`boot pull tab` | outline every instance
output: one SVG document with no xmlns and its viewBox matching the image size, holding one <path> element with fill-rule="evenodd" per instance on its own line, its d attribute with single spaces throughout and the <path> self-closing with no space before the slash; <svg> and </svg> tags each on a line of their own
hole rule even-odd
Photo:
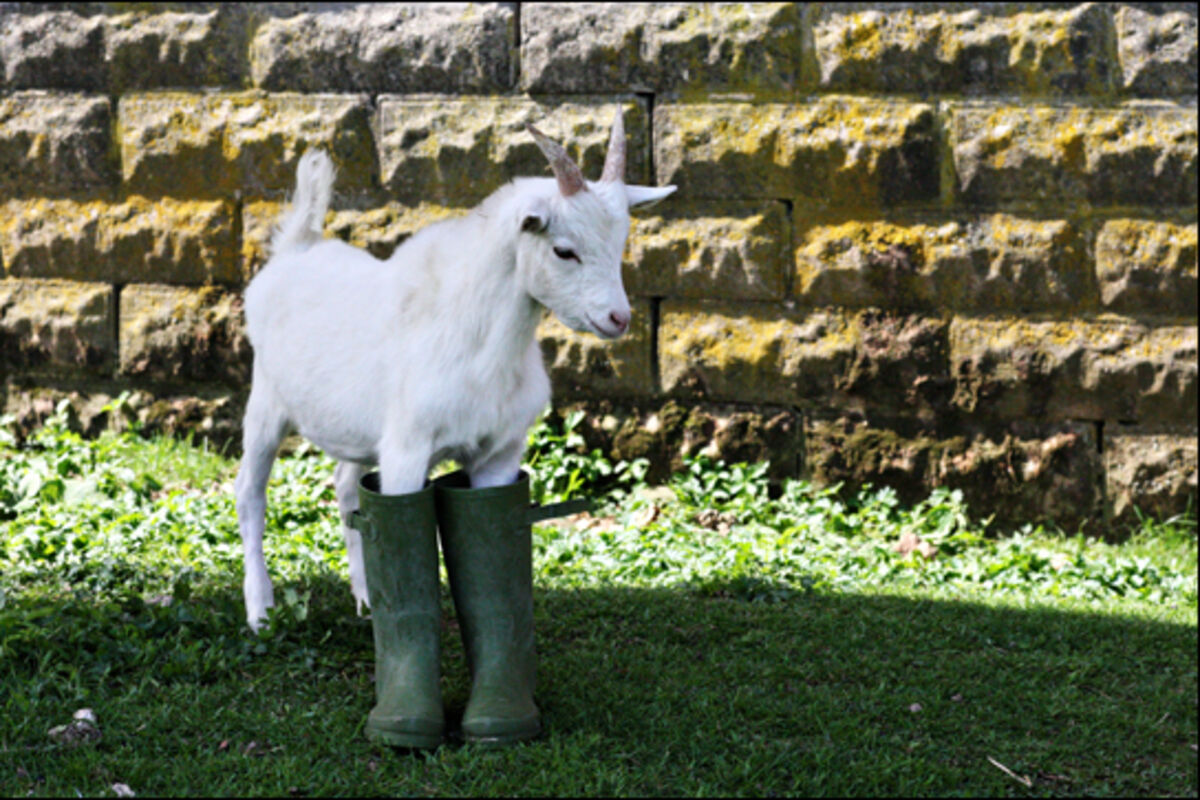
<svg viewBox="0 0 1200 800">
<path fill-rule="evenodd" d="M 546 519 L 564 516 L 585 511 L 591 511 L 594 506 L 593 501 L 587 498 L 583 498 L 540 506 L 531 504 L 524 512 L 524 524 L 532 524 Z"/>
<path fill-rule="evenodd" d="M 376 540 L 378 535 L 373 522 L 370 517 L 357 508 L 351 512 L 349 523 L 349 527 L 355 530 L 372 542 Z"/>
</svg>

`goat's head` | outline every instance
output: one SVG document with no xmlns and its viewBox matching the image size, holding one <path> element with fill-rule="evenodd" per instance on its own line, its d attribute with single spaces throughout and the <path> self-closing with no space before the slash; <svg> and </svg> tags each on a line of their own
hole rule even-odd
<svg viewBox="0 0 1200 800">
<path fill-rule="evenodd" d="M 564 324 L 579 332 L 591 332 L 608 339 L 620 337 L 630 325 L 631 309 L 622 284 L 621 260 L 630 227 L 629 208 L 658 201 L 675 191 L 674 185 L 660 188 L 624 184 L 626 140 L 619 108 L 612 128 L 605 165 L 599 182 L 585 181 L 579 167 L 559 144 L 550 140 L 531 125 L 526 126 L 553 168 L 555 180 L 521 180 L 521 199 L 514 224 L 517 228 L 517 270 L 529 294 L 552 311 Z"/>
</svg>

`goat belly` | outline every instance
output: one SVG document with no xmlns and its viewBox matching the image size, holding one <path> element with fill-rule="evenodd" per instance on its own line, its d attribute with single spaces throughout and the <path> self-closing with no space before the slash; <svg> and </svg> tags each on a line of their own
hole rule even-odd
<svg viewBox="0 0 1200 800">
<path fill-rule="evenodd" d="M 268 264 L 246 288 L 247 331 L 254 349 L 254 381 L 264 382 L 288 413 L 289 422 L 304 436 L 336 457 L 357 461 L 373 458 L 383 427 L 386 374 L 380 347 L 385 319 L 386 271 L 372 256 L 335 240 Z"/>
</svg>

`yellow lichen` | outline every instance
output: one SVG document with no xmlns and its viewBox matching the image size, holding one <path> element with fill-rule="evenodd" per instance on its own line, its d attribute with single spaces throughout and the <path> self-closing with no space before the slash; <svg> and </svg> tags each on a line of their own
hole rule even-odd
<svg viewBox="0 0 1200 800">
<path fill-rule="evenodd" d="M 744 309 L 714 304 L 689 305 L 669 304 L 663 309 L 659 335 L 663 380 L 666 388 L 671 388 L 690 368 L 699 367 L 722 384 L 716 389 L 719 395 L 747 394 L 783 398 L 787 390 L 779 388 L 801 376 L 806 363 L 831 359 L 850 351 L 857 340 L 857 324 L 841 315 L 821 312 L 803 317 L 789 313 L 777 316 L 758 316 Z"/>
</svg>

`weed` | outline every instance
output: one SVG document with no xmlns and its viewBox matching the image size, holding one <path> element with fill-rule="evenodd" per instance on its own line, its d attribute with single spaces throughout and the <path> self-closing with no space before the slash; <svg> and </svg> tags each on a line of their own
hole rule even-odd
<svg viewBox="0 0 1200 800">
<path fill-rule="evenodd" d="M 583 412 L 575 410 L 562 419 L 544 416 L 530 432 L 525 461 L 531 476 L 531 496 L 536 503 L 552 503 L 577 496 L 584 487 L 593 493 L 600 492 L 610 500 L 624 496 L 628 488 L 643 481 L 648 468 L 648 462 L 644 459 L 614 464 L 598 449 L 587 450 L 583 436 L 576 430 L 583 419 Z"/>
</svg>

